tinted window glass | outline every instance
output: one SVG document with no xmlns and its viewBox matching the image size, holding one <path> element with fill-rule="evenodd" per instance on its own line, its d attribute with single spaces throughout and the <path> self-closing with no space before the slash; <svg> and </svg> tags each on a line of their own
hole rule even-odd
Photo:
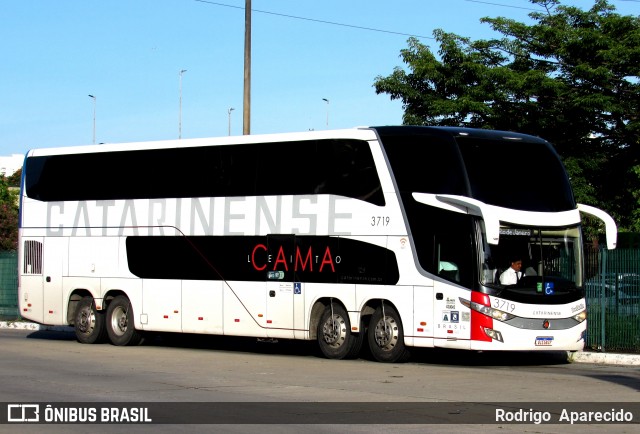
<svg viewBox="0 0 640 434">
<path fill-rule="evenodd" d="M 383 127 L 378 130 L 400 191 L 460 195 L 477 199 L 485 203 L 508 208 L 535 211 L 554 212 L 575 209 L 575 203 L 566 172 L 556 152 L 548 142 L 529 136 L 497 131 L 453 128 L 405 127 Z"/>
<path fill-rule="evenodd" d="M 533 142 L 456 137 L 463 157 L 471 187 L 471 197 L 492 205 L 523 210 L 553 212 L 575 209 L 575 205 L 569 182 L 561 162 L 550 144 L 541 141 Z"/>
<path fill-rule="evenodd" d="M 467 195 L 466 178 L 460 157 L 455 142 L 450 138 L 424 134 L 400 135 L 381 135 L 383 144 L 400 191 L 447 194 Z"/>
<path fill-rule="evenodd" d="M 416 250 L 420 264 L 426 271 L 469 288 L 473 288 L 476 284 L 474 277 L 476 272 L 474 255 L 473 228 L 473 221 L 471 216 L 465 214 L 450 212 L 418 203 L 407 193 L 403 198 Z"/>
<path fill-rule="evenodd" d="M 26 164 L 26 192 L 29 197 L 44 201 L 129 199 L 234 196 L 313 194 L 337 194 L 384 206 L 384 199 L 368 142 L 353 140 L 324 140 L 206 147 L 196 147 L 44 156 L 28 158 Z"/>
<path fill-rule="evenodd" d="M 128 267 L 133 274 L 142 278 L 165 279 L 265 281 L 272 280 L 326 283 L 340 283 L 395 285 L 400 278 L 396 255 L 388 249 L 360 241 L 343 238 L 323 236 L 278 236 L 190 236 L 186 237 L 164 236 L 140 236 L 128 237 L 126 241 Z"/>
<path fill-rule="evenodd" d="M 315 167 L 319 170 L 317 175 L 319 180 L 315 187 L 313 192 L 317 194 L 333 194 L 356 198 L 379 205 L 384 205 L 384 198 L 381 188 L 380 182 L 371 153 L 369 146 L 366 142 L 352 140 L 350 141 L 324 141 L 320 143 Z"/>
</svg>

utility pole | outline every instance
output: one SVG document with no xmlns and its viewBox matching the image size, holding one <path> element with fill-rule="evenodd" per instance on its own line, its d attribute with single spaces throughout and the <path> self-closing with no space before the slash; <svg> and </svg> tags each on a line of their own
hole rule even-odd
<svg viewBox="0 0 640 434">
<path fill-rule="evenodd" d="M 251 0 L 245 0 L 245 32 L 244 55 L 244 88 L 243 111 L 243 135 L 250 135 L 250 95 L 251 73 Z"/>
</svg>

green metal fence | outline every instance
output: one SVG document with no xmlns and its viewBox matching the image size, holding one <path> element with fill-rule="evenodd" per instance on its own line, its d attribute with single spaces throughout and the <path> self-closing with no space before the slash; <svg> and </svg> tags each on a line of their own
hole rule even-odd
<svg viewBox="0 0 640 434">
<path fill-rule="evenodd" d="M 611 251 L 601 248 L 586 248 L 586 295 L 588 314 L 588 326 L 586 344 L 586 349 L 602 351 L 631 352 L 640 353 L 640 249 L 627 249 L 621 248 Z"/>
<path fill-rule="evenodd" d="M 17 253 L 13 252 L 0 251 L 0 320 L 14 320 L 19 318 L 19 313 L 17 304 L 18 300 Z"/>
</svg>

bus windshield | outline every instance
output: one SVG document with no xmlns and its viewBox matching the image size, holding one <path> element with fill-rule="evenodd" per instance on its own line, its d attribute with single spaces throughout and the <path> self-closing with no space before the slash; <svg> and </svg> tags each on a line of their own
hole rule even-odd
<svg viewBox="0 0 640 434">
<path fill-rule="evenodd" d="M 535 296 L 537 304 L 546 299 L 552 304 L 558 302 L 557 298 L 570 298 L 579 297 L 582 292 L 583 278 L 582 273 L 581 234 L 579 226 L 559 228 L 548 228 L 517 226 L 501 224 L 500 231 L 500 240 L 498 245 L 489 245 L 483 241 L 481 252 L 483 256 L 482 274 L 480 278 L 483 285 L 492 288 L 502 290 L 501 296 L 505 297 L 510 293 L 513 300 L 525 300 Z M 484 225 L 480 223 L 481 230 L 484 238 Z"/>
</svg>

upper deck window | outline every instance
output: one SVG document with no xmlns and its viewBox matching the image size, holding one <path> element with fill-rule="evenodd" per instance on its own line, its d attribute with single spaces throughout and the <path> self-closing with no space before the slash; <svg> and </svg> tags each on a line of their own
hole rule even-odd
<svg viewBox="0 0 640 434">
<path fill-rule="evenodd" d="M 401 134 L 383 135 L 382 139 L 385 150 L 400 192 L 405 193 L 417 192 L 462 195 L 467 195 L 468 191 L 464 169 L 456 144 L 451 138 L 422 133 L 423 134 Z"/>
<path fill-rule="evenodd" d="M 65 201 L 205 197 L 333 194 L 361 200 L 384 206 L 384 197 L 369 143 L 365 141 L 348 139 L 331 139 L 218 146 L 189 147 L 69 154 L 28 157 L 26 164 L 25 188 L 28 196 L 41 201 Z"/>
<path fill-rule="evenodd" d="M 491 205 L 528 211 L 553 212 L 572 210 L 576 207 L 568 178 L 558 155 L 549 143 L 534 137 L 514 134 L 512 138 L 505 138 L 505 133 L 470 129 L 468 135 L 461 135 L 460 129 L 423 127 L 389 128 L 382 127 L 378 129 L 395 178 L 401 194 L 413 192 L 459 195 L 469 197 Z"/>
<path fill-rule="evenodd" d="M 505 140 L 456 137 L 463 158 L 471 190 L 471 197 L 491 205 L 528 211 L 557 212 L 575 209 L 575 204 L 570 185 L 563 166 L 556 153 L 547 142 L 530 142 L 515 140 Z"/>
</svg>

